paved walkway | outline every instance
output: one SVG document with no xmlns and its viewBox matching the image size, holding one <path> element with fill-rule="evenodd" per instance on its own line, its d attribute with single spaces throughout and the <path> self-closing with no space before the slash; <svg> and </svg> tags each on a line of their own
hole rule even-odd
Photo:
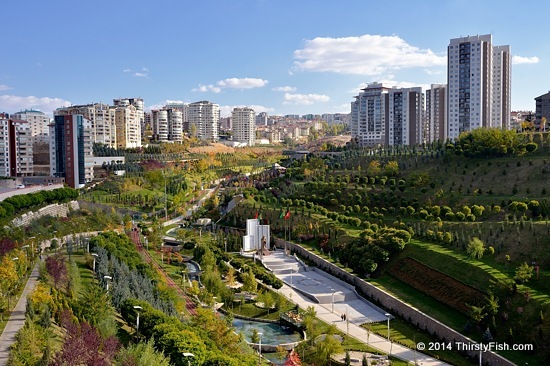
<svg viewBox="0 0 550 366">
<path fill-rule="evenodd" d="M 1 335 L 0 336 L 0 366 L 5 366 L 7 363 L 9 358 L 11 345 L 15 342 L 15 335 L 23 326 L 25 322 L 25 313 L 27 301 L 27 297 L 34 289 L 38 282 L 39 270 L 39 261 L 37 261 L 32 271 L 24 289 Z"/>
<path fill-rule="evenodd" d="M 335 324 L 339 330 L 364 343 L 383 352 L 407 361 L 415 362 L 419 365 L 427 366 L 448 365 L 443 362 L 403 346 L 390 342 L 385 338 L 372 333 L 368 335 L 366 329 L 360 326 L 365 323 L 387 321 L 385 312 L 364 299 L 358 298 L 348 285 L 320 271 L 308 270 L 292 256 L 285 256 L 282 250 L 277 250 L 270 255 L 263 257 L 263 262 L 268 268 L 272 268 L 275 275 L 285 283 L 279 292 L 303 309 L 314 306 L 318 318 L 330 324 Z M 348 321 L 342 321 L 341 314 L 347 314 Z M 297 271 L 290 270 L 291 267 Z"/>
</svg>

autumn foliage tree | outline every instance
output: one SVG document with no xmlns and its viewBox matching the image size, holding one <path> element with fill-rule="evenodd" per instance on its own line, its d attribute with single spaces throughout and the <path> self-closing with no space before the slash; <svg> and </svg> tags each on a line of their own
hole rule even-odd
<svg viewBox="0 0 550 366">
<path fill-rule="evenodd" d="M 59 288 L 65 288 L 68 282 L 68 271 L 64 256 L 59 253 L 52 256 L 47 257 L 45 263 L 47 271 L 54 283 L 54 287 Z"/>
</svg>

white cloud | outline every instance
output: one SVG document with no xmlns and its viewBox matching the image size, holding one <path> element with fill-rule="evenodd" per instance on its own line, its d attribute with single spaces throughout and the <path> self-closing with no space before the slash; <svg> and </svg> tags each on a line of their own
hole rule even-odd
<svg viewBox="0 0 550 366">
<path fill-rule="evenodd" d="M 3 91 L 13 89 L 7 85 L 1 84 L 0 85 L 0 91 Z"/>
<path fill-rule="evenodd" d="M 254 110 L 256 114 L 263 112 L 272 112 L 275 110 L 272 108 L 259 105 L 235 105 L 233 106 L 220 106 L 220 116 L 223 117 L 230 117 L 232 112 L 234 108 L 243 108 L 245 107 L 250 108 Z"/>
<path fill-rule="evenodd" d="M 521 64 L 535 64 L 539 62 L 539 58 L 535 56 L 531 57 L 525 57 L 514 55 L 512 58 L 512 64 L 516 65 Z"/>
<path fill-rule="evenodd" d="M 131 72 L 131 69 L 127 69 L 129 68 L 125 69 L 122 71 L 125 73 Z"/>
<path fill-rule="evenodd" d="M 207 85 L 199 84 L 199 87 L 195 88 L 192 89 L 193 92 L 206 92 L 210 91 L 214 93 L 220 93 L 222 89 L 211 84 Z"/>
<path fill-rule="evenodd" d="M 145 67 L 144 66 L 141 70 L 145 72 L 149 72 L 149 69 Z"/>
<path fill-rule="evenodd" d="M 332 72 L 346 74 L 371 75 L 379 75 L 387 71 L 413 67 L 426 67 L 446 65 L 447 59 L 446 55 L 438 55 L 429 49 L 420 49 L 407 43 L 402 39 L 396 36 L 366 35 L 360 37 L 326 38 L 319 37 L 312 40 L 307 40 L 303 49 L 294 51 L 294 57 L 298 60 L 294 64 L 295 69 L 316 72 Z"/>
<path fill-rule="evenodd" d="M 149 111 L 153 110 L 157 110 L 162 108 L 166 106 L 168 104 L 188 104 L 189 102 L 190 101 L 174 100 L 164 100 L 164 101 L 148 106 L 145 107 L 145 110 Z"/>
<path fill-rule="evenodd" d="M 257 88 L 265 86 L 269 81 L 257 78 L 229 78 L 227 79 L 221 80 L 216 83 L 219 87 L 226 88 L 242 89 L 246 89 Z"/>
<path fill-rule="evenodd" d="M 228 78 L 216 82 L 216 85 L 209 84 L 207 85 L 201 84 L 196 88 L 191 89 L 194 92 L 209 92 L 220 93 L 222 89 L 248 89 L 264 87 L 269 81 L 257 78 Z"/>
<path fill-rule="evenodd" d="M 146 73 L 137 72 L 133 74 L 134 76 L 139 77 L 147 78 L 148 76 L 148 74 Z"/>
<path fill-rule="evenodd" d="M 28 96 L 0 95 L 0 110 L 12 113 L 26 109 L 35 109 L 40 110 L 47 114 L 52 115 L 54 110 L 61 107 L 71 105 L 71 102 L 58 98 Z"/>
<path fill-rule="evenodd" d="M 298 89 L 296 87 L 288 86 L 283 86 L 281 87 L 276 87 L 272 88 L 273 91 L 284 92 L 294 92 Z"/>
<path fill-rule="evenodd" d="M 429 75 L 439 75 L 443 73 L 443 71 L 441 70 L 437 70 L 425 69 L 424 72 Z"/>
<path fill-rule="evenodd" d="M 313 104 L 317 102 L 328 102 L 331 98 L 325 95 L 315 94 L 295 94 L 285 93 L 284 100 L 283 104 L 302 105 L 309 105 Z"/>
</svg>

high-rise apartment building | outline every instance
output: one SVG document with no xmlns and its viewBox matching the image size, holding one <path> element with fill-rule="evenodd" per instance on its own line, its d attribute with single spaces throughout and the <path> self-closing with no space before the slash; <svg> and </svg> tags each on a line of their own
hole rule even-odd
<svg viewBox="0 0 550 366">
<path fill-rule="evenodd" d="M 116 108 L 115 113 L 116 147 L 118 149 L 136 148 L 141 146 L 141 126 L 140 115 L 137 109 L 132 105 L 125 106 L 120 106 Z"/>
<path fill-rule="evenodd" d="M 424 97 L 421 86 L 411 88 L 392 88 L 388 93 L 388 106 L 389 112 L 386 120 L 384 144 L 388 146 L 401 145 L 414 145 L 423 143 L 423 133 L 425 117 L 424 112 Z"/>
<path fill-rule="evenodd" d="M 146 129 L 145 121 L 144 102 L 143 98 L 120 98 L 118 99 L 113 99 L 113 103 L 115 107 L 125 107 L 131 105 L 136 108 L 136 113 L 139 124 L 139 129 L 140 139 L 143 138 L 143 135 Z"/>
<path fill-rule="evenodd" d="M 430 89 L 426 90 L 426 124 L 423 132 L 424 136 L 424 141 L 429 142 L 440 140 L 445 141 L 447 137 L 446 133 L 447 133 L 447 85 L 443 84 L 432 84 Z"/>
<path fill-rule="evenodd" d="M 256 139 L 256 130 L 255 126 L 256 118 L 255 111 L 250 108 L 234 108 L 232 112 L 232 120 L 233 140 L 241 143 L 245 143 L 249 146 L 254 146 Z"/>
<path fill-rule="evenodd" d="M 49 130 L 50 118 L 42 112 L 37 110 L 25 110 L 12 114 L 11 118 L 18 120 L 22 120 L 27 121 L 30 129 L 31 138 L 33 143 L 49 143 Z"/>
<path fill-rule="evenodd" d="M 91 122 L 80 114 L 69 114 L 65 115 L 56 115 L 53 122 L 50 126 L 50 173 L 52 176 L 65 178 L 65 182 L 72 188 L 80 188 L 93 179 L 93 157 L 92 150 L 93 144 Z"/>
<path fill-rule="evenodd" d="M 54 116 L 61 115 L 72 115 L 74 114 L 81 115 L 89 121 L 89 131 L 93 142 L 103 144 L 113 148 L 117 148 L 116 131 L 116 108 L 102 103 L 94 103 L 92 104 L 71 106 L 60 108 L 54 111 Z"/>
<path fill-rule="evenodd" d="M 268 114 L 265 112 L 260 112 L 256 117 L 256 124 L 259 125 L 263 126 L 267 126 L 268 122 Z"/>
<path fill-rule="evenodd" d="M 219 105 L 206 101 L 200 101 L 189 104 L 189 114 L 188 118 L 189 124 L 189 131 L 192 136 L 194 135 L 203 140 L 218 141 L 219 122 L 220 114 Z"/>
<path fill-rule="evenodd" d="M 183 114 L 181 110 L 176 108 L 168 108 L 168 141 L 181 142 L 183 141 Z"/>
<path fill-rule="evenodd" d="M 509 128 L 511 97 L 510 85 L 511 75 L 511 59 L 509 46 L 492 46 L 492 35 L 478 35 L 451 39 L 448 48 L 448 99 L 447 137 L 451 139 L 457 138 L 461 132 L 469 131 L 476 128 L 487 127 Z"/>
<path fill-rule="evenodd" d="M 153 139 L 157 141 L 168 141 L 168 111 L 164 109 L 159 110 L 151 110 L 151 125 L 153 132 Z"/>
<path fill-rule="evenodd" d="M 374 146 L 384 144 L 385 140 L 385 130 L 386 122 L 389 117 L 389 110 L 388 106 L 389 102 L 389 93 L 390 88 L 386 87 L 379 83 L 372 83 L 362 90 L 360 94 L 355 97 L 355 101 L 351 103 L 351 122 L 350 127 L 352 136 L 359 145 L 364 146 Z"/>
<path fill-rule="evenodd" d="M 548 125 L 550 118 L 550 92 L 547 93 L 535 98 L 536 105 L 535 108 L 535 123 L 537 128 L 544 131 L 548 130 Z M 541 126 L 543 121 L 543 117 L 545 120 L 545 125 Z"/>
<path fill-rule="evenodd" d="M 0 113 L 0 176 L 7 177 L 33 176 L 33 155 L 32 138 L 30 125 L 27 121 L 10 118 L 8 114 L 4 113 Z"/>
</svg>

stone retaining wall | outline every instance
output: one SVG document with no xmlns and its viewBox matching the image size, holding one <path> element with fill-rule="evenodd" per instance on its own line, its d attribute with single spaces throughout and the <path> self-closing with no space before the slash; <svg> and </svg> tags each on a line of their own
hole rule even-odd
<svg viewBox="0 0 550 366">
<path fill-rule="evenodd" d="M 436 336 L 440 340 L 445 342 L 462 343 L 470 345 L 478 343 L 463 335 L 417 309 L 362 279 L 345 271 L 334 264 L 324 259 L 295 243 L 287 242 L 287 248 L 306 259 L 314 263 L 316 267 L 356 287 L 359 293 L 365 294 L 367 299 L 379 304 L 388 310 L 392 315 L 396 315 L 408 321 L 412 324 L 425 331 Z M 483 352 L 482 359 L 484 364 L 498 366 L 511 366 L 515 364 L 504 358 L 493 352 Z M 480 352 L 476 351 L 468 351 L 468 355 L 473 358 L 478 358 Z M 276 245 L 279 247 L 285 247 L 285 242 L 280 239 L 276 239 Z"/>
<path fill-rule="evenodd" d="M 67 217 L 70 210 L 80 210 L 79 205 L 77 201 L 70 201 L 72 202 L 61 204 L 53 204 L 43 207 L 38 210 L 33 212 L 33 211 L 23 214 L 12 221 L 12 224 L 17 227 L 25 226 L 29 224 L 34 220 L 45 216 L 62 217 Z"/>
</svg>

